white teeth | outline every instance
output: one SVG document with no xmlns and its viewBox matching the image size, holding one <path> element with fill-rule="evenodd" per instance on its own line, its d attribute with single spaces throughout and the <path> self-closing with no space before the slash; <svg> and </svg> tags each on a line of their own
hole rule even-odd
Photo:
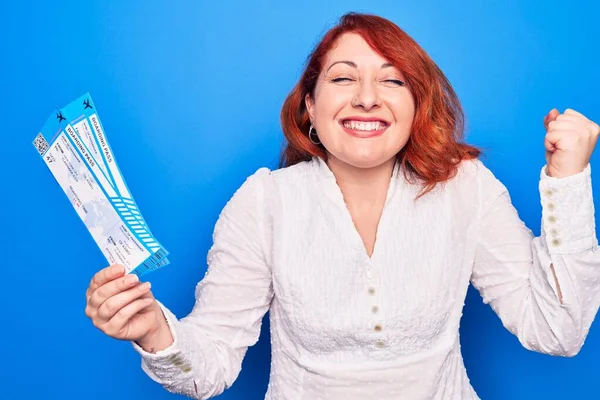
<svg viewBox="0 0 600 400">
<path fill-rule="evenodd" d="M 347 120 L 349 121 L 344 121 L 343 125 L 348 129 L 364 131 L 371 131 L 383 129 L 386 125 L 381 122 L 377 121 L 373 122 L 369 122 L 355 121 Z"/>
</svg>

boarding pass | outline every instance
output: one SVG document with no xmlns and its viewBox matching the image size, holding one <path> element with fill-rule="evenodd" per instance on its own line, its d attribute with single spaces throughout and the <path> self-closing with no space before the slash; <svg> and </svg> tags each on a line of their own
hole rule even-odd
<svg viewBox="0 0 600 400">
<path fill-rule="evenodd" d="M 34 140 L 34 144 L 45 163 L 82 220 L 104 256 L 110 264 L 122 264 L 128 273 L 140 275 L 169 264 L 168 251 L 159 243 L 151 232 L 126 184 L 115 158 L 99 116 L 90 95 L 86 94 L 65 107 L 58 109 L 48 118 L 41 131 Z"/>
</svg>

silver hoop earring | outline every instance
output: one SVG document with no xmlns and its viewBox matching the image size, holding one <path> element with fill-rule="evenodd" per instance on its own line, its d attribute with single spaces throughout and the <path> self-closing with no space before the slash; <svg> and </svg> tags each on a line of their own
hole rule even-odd
<svg viewBox="0 0 600 400">
<path fill-rule="evenodd" d="M 313 125 L 311 124 L 309 129 L 308 136 L 308 137 L 311 142 L 312 143 L 316 145 L 320 145 L 322 143 L 319 141 L 315 142 L 312 137 L 313 136 L 314 129 Z M 316 132 L 314 134 L 317 138 L 318 141 L 318 137 L 318 136 Z"/>
</svg>

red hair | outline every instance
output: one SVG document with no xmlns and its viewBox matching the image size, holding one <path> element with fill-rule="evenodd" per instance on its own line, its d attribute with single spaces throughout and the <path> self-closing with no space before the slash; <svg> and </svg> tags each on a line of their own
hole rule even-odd
<svg viewBox="0 0 600 400">
<path fill-rule="evenodd" d="M 309 56 L 303 73 L 299 81 L 285 100 L 281 112 L 281 124 L 287 143 L 281 155 L 280 166 L 284 167 L 310 160 L 314 155 L 327 161 L 327 154 L 324 146 L 313 144 L 308 137 L 310 121 L 305 102 L 306 93 L 313 96 L 318 77 L 323 67 L 327 53 L 332 49 L 341 35 L 350 32 L 358 34 L 380 55 L 397 68 L 403 72 L 414 99 L 416 108 L 409 140 L 397 156 L 408 179 L 418 178 L 422 181 L 423 187 L 422 195 L 430 191 L 439 183 L 446 181 L 455 176 L 462 160 L 477 158 L 481 153 L 480 149 L 461 142 L 464 136 L 464 114 L 457 96 L 447 78 L 436 64 L 418 44 L 405 32 L 389 20 L 373 15 L 354 13 L 349 13 L 342 16 L 338 24 L 328 31 Z"/>
</svg>

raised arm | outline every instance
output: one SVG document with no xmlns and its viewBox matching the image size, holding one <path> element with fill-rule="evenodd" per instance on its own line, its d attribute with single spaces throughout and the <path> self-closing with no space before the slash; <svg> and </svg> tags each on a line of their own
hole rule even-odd
<svg viewBox="0 0 600 400">
<path fill-rule="evenodd" d="M 573 356 L 580 350 L 600 304 L 600 254 L 596 238 L 589 164 L 583 172 L 561 179 L 548 177 L 544 167 L 539 185 L 543 207 L 541 236 L 535 238 L 519 217 L 504 186 L 484 166 L 480 177 L 481 219 L 478 244 L 471 281 L 480 292 L 485 303 L 489 303 L 501 319 L 505 327 L 518 337 L 523 346 L 531 350 L 556 355 Z"/>
</svg>

